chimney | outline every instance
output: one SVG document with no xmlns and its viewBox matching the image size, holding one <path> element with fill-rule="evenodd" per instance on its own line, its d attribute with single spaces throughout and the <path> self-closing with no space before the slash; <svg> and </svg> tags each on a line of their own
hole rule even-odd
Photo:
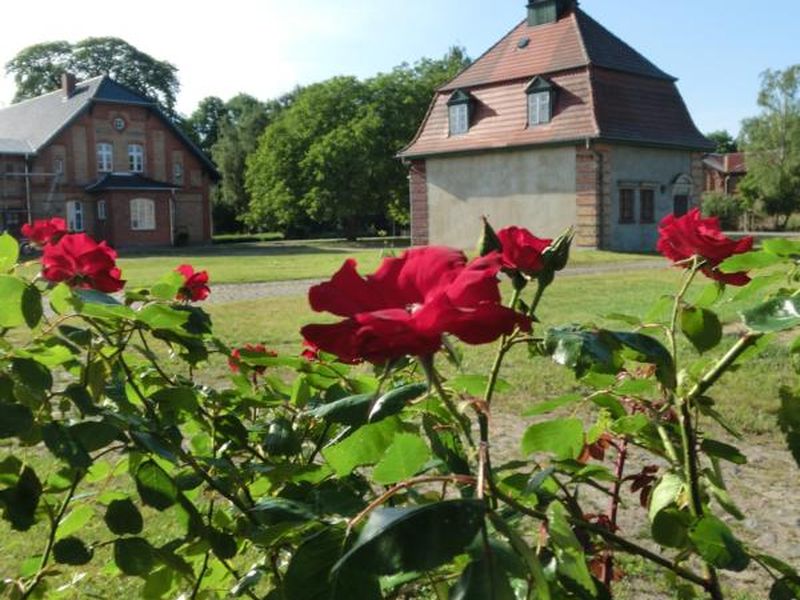
<svg viewBox="0 0 800 600">
<path fill-rule="evenodd" d="M 74 94 L 76 83 L 76 77 L 73 73 L 66 72 L 62 74 L 61 80 L 62 84 L 61 86 L 64 97 L 66 99 L 70 98 Z"/>
<path fill-rule="evenodd" d="M 527 7 L 528 9 L 528 26 L 532 27 L 534 26 L 556 22 L 566 14 L 575 9 L 578 4 L 578 0 L 529 0 Z"/>
</svg>

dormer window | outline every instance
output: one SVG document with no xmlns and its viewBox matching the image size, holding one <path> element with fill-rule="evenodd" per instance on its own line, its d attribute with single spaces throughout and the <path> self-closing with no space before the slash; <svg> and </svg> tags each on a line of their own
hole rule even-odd
<svg viewBox="0 0 800 600">
<path fill-rule="evenodd" d="M 552 83 L 545 79 L 537 76 L 530 83 L 526 89 L 528 104 L 528 126 L 533 127 L 551 122 L 555 101 L 555 87 Z"/>
<path fill-rule="evenodd" d="M 459 89 L 454 92 L 448 101 L 449 125 L 449 135 L 454 136 L 466 134 L 469 129 L 470 117 L 472 102 L 472 98 L 469 93 Z"/>
</svg>

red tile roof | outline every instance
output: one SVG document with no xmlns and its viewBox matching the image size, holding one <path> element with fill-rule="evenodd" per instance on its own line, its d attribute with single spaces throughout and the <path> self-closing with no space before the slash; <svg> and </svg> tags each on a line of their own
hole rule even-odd
<svg viewBox="0 0 800 600">
<path fill-rule="evenodd" d="M 747 174 L 746 161 L 746 154 L 741 153 L 734 153 L 720 154 L 716 153 L 708 154 L 703 161 L 706 166 L 719 172 L 725 174 Z"/>
<path fill-rule="evenodd" d="M 671 76 L 666 74 L 579 9 L 575 9 L 554 23 L 529 28 L 525 20 L 451 81 L 440 88 L 416 137 L 399 155 L 407 157 L 597 139 L 707 150 L 711 149 L 710 143 L 695 127 Z M 526 85 L 536 75 L 544 76 L 558 87 L 557 102 L 551 123 L 528 128 Z M 469 132 L 463 135 L 449 137 L 447 100 L 456 88 L 469 91 L 476 101 Z M 518 43 L 527 37 L 527 45 Z"/>
</svg>

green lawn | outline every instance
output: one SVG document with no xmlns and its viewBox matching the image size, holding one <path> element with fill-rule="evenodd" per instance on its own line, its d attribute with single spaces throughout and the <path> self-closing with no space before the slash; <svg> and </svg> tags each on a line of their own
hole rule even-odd
<svg viewBox="0 0 800 600">
<path fill-rule="evenodd" d="M 135 287 L 147 286 L 158 280 L 165 273 L 184 263 L 192 264 L 197 269 L 208 270 L 212 283 L 263 282 L 327 277 L 336 271 L 345 259 L 352 257 L 358 261 L 361 272 L 368 273 L 375 270 L 384 256 L 401 253 L 404 248 L 395 248 L 390 245 L 357 245 L 342 243 L 262 243 L 258 244 L 219 245 L 210 247 L 186 248 L 148 253 L 123 253 L 118 262 L 129 285 Z M 649 257 L 644 255 L 585 250 L 573 252 L 572 265 L 587 265 L 605 263 L 622 263 Z"/>
</svg>

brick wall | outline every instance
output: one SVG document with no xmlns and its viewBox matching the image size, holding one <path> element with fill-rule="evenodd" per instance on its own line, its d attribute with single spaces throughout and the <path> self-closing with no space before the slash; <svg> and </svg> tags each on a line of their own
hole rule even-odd
<svg viewBox="0 0 800 600">
<path fill-rule="evenodd" d="M 429 212 L 426 172 L 426 164 L 424 160 L 412 160 L 409 173 L 411 228 L 411 245 L 426 245 L 429 241 Z"/>
<path fill-rule="evenodd" d="M 577 217 L 575 242 L 578 247 L 591 248 L 600 248 L 608 245 L 611 225 L 611 152 L 609 147 L 599 146 L 589 150 L 579 145 L 576 149 L 576 191 Z"/>
</svg>

